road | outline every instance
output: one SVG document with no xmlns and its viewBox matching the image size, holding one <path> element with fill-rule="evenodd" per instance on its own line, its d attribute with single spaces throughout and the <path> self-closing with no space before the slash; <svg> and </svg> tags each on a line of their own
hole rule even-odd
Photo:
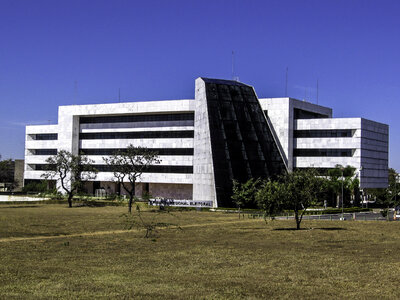
<svg viewBox="0 0 400 300">
<path fill-rule="evenodd" d="M 372 212 L 358 212 L 356 213 L 345 213 L 344 215 L 344 219 L 347 220 L 351 220 L 372 221 L 386 221 L 387 219 L 388 218 L 382 216 L 380 213 Z M 305 215 L 302 220 L 340 220 L 342 216 L 341 212 L 340 214 L 335 214 L 313 215 Z M 276 219 L 292 219 L 295 217 L 293 216 L 285 216 L 281 217 L 277 217 Z M 389 213 L 389 218 L 392 222 L 393 218 L 393 213 L 391 210 Z M 395 220 L 398 221 L 400 220 Z"/>
</svg>

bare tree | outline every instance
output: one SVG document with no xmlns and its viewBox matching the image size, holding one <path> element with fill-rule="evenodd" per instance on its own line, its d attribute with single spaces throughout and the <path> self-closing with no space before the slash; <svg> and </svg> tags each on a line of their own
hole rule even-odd
<svg viewBox="0 0 400 300">
<path fill-rule="evenodd" d="M 141 147 L 136 147 L 130 144 L 126 149 L 119 151 L 115 154 L 109 157 L 102 157 L 105 162 L 111 169 L 114 175 L 115 180 L 122 185 L 124 189 L 129 195 L 129 206 L 128 210 L 131 214 L 135 195 L 135 186 L 136 182 L 145 171 L 152 165 L 161 163 L 157 153 L 147 148 Z"/>
<path fill-rule="evenodd" d="M 75 155 L 65 150 L 60 150 L 57 155 L 49 157 L 46 161 L 48 167 L 42 177 L 49 181 L 51 179 L 59 181 L 61 187 L 65 192 L 67 194 L 69 207 L 72 207 L 72 201 L 73 197 L 83 186 L 85 182 L 96 179 L 97 171 L 93 166 L 94 161 L 85 156 L 79 155 Z"/>
</svg>

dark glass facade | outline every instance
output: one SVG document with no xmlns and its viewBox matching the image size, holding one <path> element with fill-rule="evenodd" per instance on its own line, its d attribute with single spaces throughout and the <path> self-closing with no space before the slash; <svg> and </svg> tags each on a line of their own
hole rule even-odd
<svg viewBox="0 0 400 300">
<path fill-rule="evenodd" d="M 292 154 L 296 157 L 352 157 L 354 153 L 355 149 L 294 149 Z"/>
<path fill-rule="evenodd" d="M 57 149 L 34 149 L 33 151 L 34 155 L 57 155 Z"/>
<path fill-rule="evenodd" d="M 46 171 L 47 170 L 55 170 L 55 165 L 47 164 L 34 164 L 36 165 L 31 165 L 31 166 L 33 169 L 34 170 Z"/>
<path fill-rule="evenodd" d="M 47 134 L 36 134 L 34 138 L 36 140 L 57 140 L 58 138 L 58 134 L 54 133 L 51 133 Z"/>
<path fill-rule="evenodd" d="M 80 133 L 80 140 L 95 139 L 141 139 L 164 138 L 194 138 L 194 130 L 186 130 L 184 131 L 153 131 L 131 132 L 109 132 L 87 133 Z"/>
<path fill-rule="evenodd" d="M 175 121 L 185 121 L 189 120 L 194 121 L 194 113 L 175 113 L 171 114 L 151 114 L 143 115 L 145 114 L 135 115 L 100 116 L 96 117 L 80 117 L 80 124 L 105 123 L 120 123 L 143 122 L 152 122 Z"/>
<path fill-rule="evenodd" d="M 192 156 L 194 151 L 193 148 L 147 148 L 148 150 L 156 152 L 159 155 L 185 155 Z M 86 155 L 113 155 L 119 152 L 119 151 L 123 151 L 127 149 L 120 148 L 122 149 L 101 148 L 103 149 L 80 149 L 81 154 Z"/>
<path fill-rule="evenodd" d="M 251 178 L 269 178 L 281 174 L 287 170 L 266 120 L 265 116 L 252 87 L 233 81 L 216 80 L 203 78 L 206 84 L 206 93 L 210 132 L 214 174 L 218 206 L 232 206 L 232 179 L 244 182 Z"/>
<path fill-rule="evenodd" d="M 193 172 L 193 166 L 179 166 L 173 165 L 175 166 L 167 165 L 152 165 L 143 171 L 143 173 L 175 173 L 192 174 Z M 100 172 L 113 172 L 115 169 L 108 165 L 93 165 L 93 167 L 97 169 Z"/>
<path fill-rule="evenodd" d="M 328 115 L 308 111 L 296 108 L 294 108 L 294 119 L 309 119 L 324 118 L 328 118 Z"/>
<path fill-rule="evenodd" d="M 142 172 L 145 173 L 175 173 L 192 174 L 193 172 L 193 166 L 174 166 L 156 165 L 152 165 L 147 168 L 147 169 Z M 111 166 L 107 165 L 94 165 L 92 166 L 100 172 L 113 172 L 114 169 Z M 33 170 L 41 170 L 41 171 L 45 170 L 54 169 L 54 166 L 47 164 L 37 164 L 33 165 Z"/>
<path fill-rule="evenodd" d="M 297 138 L 321 138 L 340 137 L 351 137 L 355 134 L 355 130 L 349 129 L 335 129 L 333 130 L 295 130 L 294 133 L 294 137 Z"/>
</svg>

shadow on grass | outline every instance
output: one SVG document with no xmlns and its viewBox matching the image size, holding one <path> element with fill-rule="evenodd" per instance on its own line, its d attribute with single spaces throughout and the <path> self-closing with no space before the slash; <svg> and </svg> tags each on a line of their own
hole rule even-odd
<svg viewBox="0 0 400 300">
<path fill-rule="evenodd" d="M 41 206 L 37 205 L 20 205 L 18 206 L 6 206 L 4 207 L 0 206 L 0 208 L 8 209 L 9 208 L 13 208 L 11 209 L 18 208 L 37 208 Z"/>
<path fill-rule="evenodd" d="M 303 228 L 299 229 L 293 228 L 275 228 L 272 230 L 277 231 L 295 231 L 300 230 L 298 231 L 305 230 L 317 230 L 330 231 L 334 231 L 347 230 L 346 228 L 336 227 L 324 227 L 322 228 Z"/>
</svg>

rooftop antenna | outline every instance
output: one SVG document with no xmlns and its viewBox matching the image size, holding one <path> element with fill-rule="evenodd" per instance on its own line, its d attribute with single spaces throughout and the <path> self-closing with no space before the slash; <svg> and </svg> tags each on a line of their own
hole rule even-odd
<svg viewBox="0 0 400 300">
<path fill-rule="evenodd" d="M 234 70 L 235 65 L 234 52 L 232 49 L 232 80 L 237 81 L 239 81 L 239 77 L 237 76 L 235 76 L 235 68 Z"/>
<path fill-rule="evenodd" d="M 317 92 L 316 96 L 317 104 L 318 106 L 318 102 L 319 98 L 318 100 L 319 96 L 319 81 L 317 78 L 317 89 L 316 94 Z"/>
<path fill-rule="evenodd" d="M 231 62 L 231 78 L 234 79 L 234 52 L 232 49 Z"/>
<path fill-rule="evenodd" d="M 74 84 L 74 100 L 75 104 L 78 104 L 78 100 L 77 97 L 78 99 L 77 95 L 78 97 L 77 86 L 78 83 L 75 79 Z"/>
<path fill-rule="evenodd" d="M 286 69 L 286 75 L 285 90 L 285 97 L 288 97 L 288 66 Z"/>
<path fill-rule="evenodd" d="M 121 102 L 120 95 L 120 87 L 118 90 L 118 98 L 119 104 Z"/>
</svg>

